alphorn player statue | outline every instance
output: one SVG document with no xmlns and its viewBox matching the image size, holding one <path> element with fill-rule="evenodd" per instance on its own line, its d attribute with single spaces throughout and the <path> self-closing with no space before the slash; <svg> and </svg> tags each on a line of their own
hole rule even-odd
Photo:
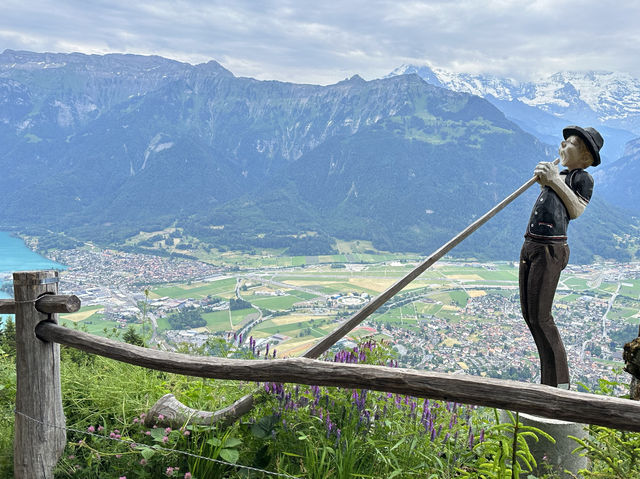
<svg viewBox="0 0 640 479">
<path fill-rule="evenodd" d="M 583 213 L 591 197 L 594 183 L 592 176 L 584 169 L 600 164 L 599 152 L 604 141 L 599 132 L 590 127 L 569 126 L 563 129 L 563 139 L 558 150 L 562 166 L 567 168 L 559 172 L 555 162 L 540 162 L 535 168 L 534 173 L 541 186 L 541 191 L 533 207 L 526 230 L 525 239 L 521 252 L 519 270 L 519 284 L 521 307 L 524 319 L 532 334 L 540 356 L 541 374 L 541 383 L 569 390 L 570 379 L 565 348 L 551 313 L 553 300 L 561 272 L 567 265 L 569 258 L 569 247 L 567 243 L 567 227 L 570 220 L 575 219 Z"/>
</svg>

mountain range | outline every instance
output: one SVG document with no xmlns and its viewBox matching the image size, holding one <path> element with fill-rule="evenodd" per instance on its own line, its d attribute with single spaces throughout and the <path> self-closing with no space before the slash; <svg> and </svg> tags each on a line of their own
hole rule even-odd
<svg viewBox="0 0 640 479">
<path fill-rule="evenodd" d="M 0 182 L 4 205 L 0 226 L 44 235 L 59 232 L 76 239 L 121 246 L 141 230 L 152 231 L 171 226 L 209 246 L 221 248 L 279 248 L 291 254 L 319 254 L 332 252 L 334 239 L 370 240 L 377 249 L 429 253 L 527 180 L 538 160 L 552 160 L 557 144 L 537 137 L 482 96 L 433 85 L 415 73 L 368 81 L 356 76 L 330 86 L 304 85 L 237 77 L 214 61 L 196 66 L 158 57 L 36 53 L 5 50 L 0 56 Z M 635 233 L 636 219 L 596 197 L 583 217 L 571 227 L 574 261 L 588 261 L 595 256 L 628 260 L 629 254 L 621 239 Z M 456 249 L 458 255 L 511 260 L 517 255 L 530 205 L 537 194 L 531 190 Z M 610 169 L 608 182 L 627 172 Z"/>
</svg>

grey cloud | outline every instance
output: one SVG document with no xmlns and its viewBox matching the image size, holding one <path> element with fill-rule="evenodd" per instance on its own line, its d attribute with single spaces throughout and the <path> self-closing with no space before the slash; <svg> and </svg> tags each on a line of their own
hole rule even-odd
<svg viewBox="0 0 640 479">
<path fill-rule="evenodd" d="M 5 0 L 0 7 L 0 43 L 3 47 L 41 51 L 83 51 L 89 53 L 119 52 L 163 55 L 175 59 L 195 63 L 216 59 L 237 75 L 311 83 L 331 83 L 357 73 L 367 78 L 382 76 L 403 62 L 428 63 L 445 68 L 504 74 L 523 79 L 564 69 L 607 69 L 624 71 L 640 77 L 636 19 L 640 17 L 640 6 L 626 4 L 624 9 L 609 0 L 514 1 L 510 0 L 415 1 L 359 0 L 336 2 L 274 0 L 268 1 L 200 2 L 193 0 L 136 2 L 117 0 L 91 2 L 34 0 L 27 2 Z"/>
</svg>

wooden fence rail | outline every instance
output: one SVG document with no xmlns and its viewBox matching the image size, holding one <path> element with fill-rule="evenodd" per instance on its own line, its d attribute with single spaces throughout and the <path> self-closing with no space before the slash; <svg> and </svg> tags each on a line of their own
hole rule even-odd
<svg viewBox="0 0 640 479">
<path fill-rule="evenodd" d="M 272 360 L 246 360 L 193 356 L 144 348 L 73 330 L 44 321 L 36 327 L 36 336 L 42 340 L 59 343 L 88 352 L 142 367 L 173 373 L 206 378 L 289 383 L 368 389 L 525 412 L 545 417 L 583 423 L 595 424 L 633 431 L 640 431 L 640 402 L 564 390 L 542 385 L 464 375 L 439 373 L 381 366 L 336 363 L 304 358 L 295 358 Z"/>
</svg>

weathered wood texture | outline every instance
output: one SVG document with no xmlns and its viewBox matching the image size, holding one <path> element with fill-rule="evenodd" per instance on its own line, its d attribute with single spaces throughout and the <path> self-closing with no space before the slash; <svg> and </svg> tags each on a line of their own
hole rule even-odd
<svg viewBox="0 0 640 479">
<path fill-rule="evenodd" d="M 79 298 L 74 295 L 58 295 L 48 294 L 41 297 L 35 302 L 35 306 L 38 311 L 44 313 L 70 313 L 78 311 L 80 308 L 81 303 Z M 16 306 L 15 300 L 9 299 L 0 300 L 0 314 L 15 314 Z"/>
<path fill-rule="evenodd" d="M 38 337 L 48 341 L 53 341 L 96 354 L 143 367 L 192 376 L 236 380 L 286 382 L 313 385 L 336 386 L 350 388 L 362 388 L 518 411 L 555 419 L 606 426 L 625 430 L 640 431 L 640 403 L 629 400 L 563 390 L 542 385 L 462 375 L 457 375 L 388 367 L 323 362 L 306 358 L 296 358 L 266 361 L 262 360 L 239 360 L 222 358 L 198 357 L 143 348 L 61 327 L 44 321 L 37 326 L 36 333 Z"/>
<path fill-rule="evenodd" d="M 52 342 L 45 342 L 37 338 L 34 333 L 35 326 L 42 321 L 57 321 L 55 316 L 41 313 L 35 309 L 35 302 L 42 294 L 57 293 L 57 283 L 58 273 L 54 271 L 38 271 L 13 273 L 14 283 L 16 326 L 16 363 L 17 381 L 14 446 L 14 477 L 20 479 L 53 478 L 53 470 L 66 444 L 65 419 L 62 404 L 59 365 L 59 344 Z"/>
<path fill-rule="evenodd" d="M 15 314 L 15 301 L 12 299 L 0 299 L 0 314 Z"/>
<path fill-rule="evenodd" d="M 149 427 L 156 425 L 169 426 L 175 429 L 187 425 L 205 425 L 209 426 L 215 423 L 224 423 L 232 422 L 250 410 L 253 406 L 253 400 L 249 403 L 242 399 L 227 407 L 214 412 L 195 410 L 185 405 L 175 398 L 174 394 L 166 394 L 159 399 L 152 407 L 147 414 L 145 418 L 145 424 Z M 247 410 L 238 410 L 239 407 L 248 408 Z"/>
<path fill-rule="evenodd" d="M 44 295 L 36 301 L 36 309 L 41 312 L 46 313 L 70 313 L 78 311 L 81 305 L 80 299 L 74 295 Z"/>
</svg>

